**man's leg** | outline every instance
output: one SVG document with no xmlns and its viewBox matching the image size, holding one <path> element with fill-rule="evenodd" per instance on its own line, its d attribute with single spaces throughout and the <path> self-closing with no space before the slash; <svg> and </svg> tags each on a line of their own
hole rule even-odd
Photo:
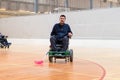
<svg viewBox="0 0 120 80">
<path fill-rule="evenodd" d="M 56 44 L 56 40 L 55 36 L 51 36 L 50 41 L 52 50 L 56 51 L 57 49 Z"/>
<path fill-rule="evenodd" d="M 69 38 L 66 36 L 62 39 L 63 43 L 63 49 L 64 51 L 68 49 L 69 42 Z"/>
</svg>

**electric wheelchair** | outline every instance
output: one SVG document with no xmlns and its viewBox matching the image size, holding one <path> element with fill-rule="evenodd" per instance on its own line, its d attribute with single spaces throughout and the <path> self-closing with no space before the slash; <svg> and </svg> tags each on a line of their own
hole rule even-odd
<svg viewBox="0 0 120 80">
<path fill-rule="evenodd" d="M 12 44 L 8 42 L 7 41 L 7 37 L 9 36 L 2 36 L 0 39 L 0 48 L 10 48 L 8 47 Z"/>
<path fill-rule="evenodd" d="M 50 45 L 50 49 L 48 53 L 49 62 L 52 62 L 50 63 L 55 62 L 56 62 L 56 59 L 65 59 L 65 62 L 73 62 L 73 50 L 68 48 L 68 49 L 64 51 L 62 50 L 63 46 L 63 45 L 62 41 L 58 40 L 60 41 L 57 41 L 56 46 L 58 50 L 54 51 L 52 49 Z"/>
</svg>

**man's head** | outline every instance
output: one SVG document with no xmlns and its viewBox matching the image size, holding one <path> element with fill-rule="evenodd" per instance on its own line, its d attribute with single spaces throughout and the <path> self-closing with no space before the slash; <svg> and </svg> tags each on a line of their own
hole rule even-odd
<svg viewBox="0 0 120 80">
<path fill-rule="evenodd" d="M 60 15 L 60 20 L 59 18 L 60 22 L 61 25 L 65 23 L 66 17 L 65 15 Z"/>
</svg>

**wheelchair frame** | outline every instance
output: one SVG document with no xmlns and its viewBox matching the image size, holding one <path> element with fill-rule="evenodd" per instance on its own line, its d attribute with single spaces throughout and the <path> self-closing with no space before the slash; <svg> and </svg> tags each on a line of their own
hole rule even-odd
<svg viewBox="0 0 120 80">
<path fill-rule="evenodd" d="M 56 59 L 65 59 L 65 62 L 73 62 L 73 50 L 71 48 L 70 50 L 62 51 L 53 51 L 49 50 L 48 54 L 49 62 L 56 62 Z"/>
</svg>

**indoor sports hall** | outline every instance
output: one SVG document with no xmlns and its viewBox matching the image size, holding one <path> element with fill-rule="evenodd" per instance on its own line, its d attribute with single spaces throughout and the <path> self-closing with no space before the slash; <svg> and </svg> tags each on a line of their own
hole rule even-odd
<svg viewBox="0 0 120 80">
<path fill-rule="evenodd" d="M 120 80 L 120 0 L 0 0 L 0 80 Z M 71 38 L 69 38 L 69 44 L 67 50 L 65 51 L 58 50 L 54 51 L 51 50 L 51 43 L 50 41 L 51 35 L 50 35 L 54 25 L 60 22 L 60 15 L 66 15 L 65 22 L 67 24 L 69 24 L 73 34 Z M 7 45 L 5 40 L 7 40 Z"/>
</svg>

